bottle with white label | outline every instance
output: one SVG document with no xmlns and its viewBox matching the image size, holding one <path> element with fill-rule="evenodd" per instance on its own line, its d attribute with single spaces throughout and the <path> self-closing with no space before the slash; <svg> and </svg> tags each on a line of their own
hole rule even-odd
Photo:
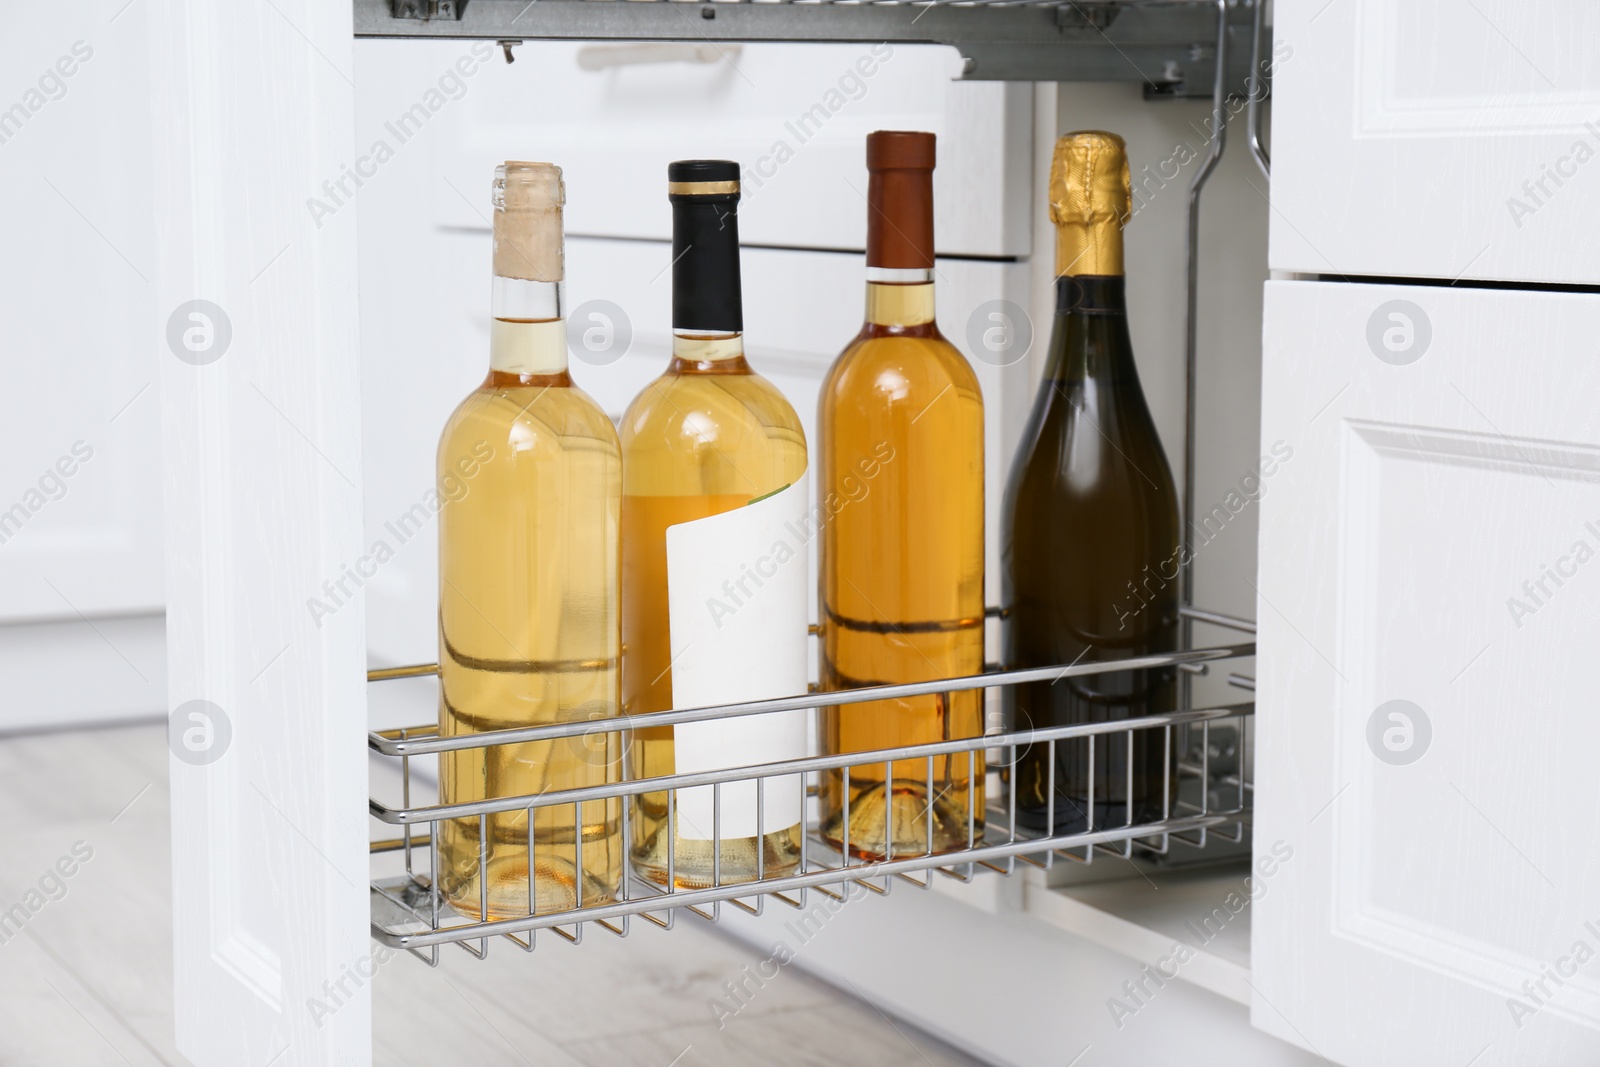
<svg viewBox="0 0 1600 1067">
<path fill-rule="evenodd" d="M 806 559 L 802 518 L 807 451 L 800 417 L 775 386 L 752 370 L 744 355 L 737 227 L 739 168 L 731 161 L 683 161 L 670 164 L 668 192 L 673 211 L 673 355 L 666 370 L 634 399 L 623 419 L 623 706 L 627 715 L 804 692 L 805 600 L 789 596 L 789 585 L 805 582 Z M 790 777 L 767 779 L 759 795 L 749 782 L 641 795 L 632 821 L 633 864 L 647 879 L 687 887 L 734 883 L 791 871 L 799 858 L 801 783 Z M 636 730 L 630 754 L 631 777 L 641 778 L 804 756 L 803 713 Z M 729 639 L 756 643 L 762 663 L 736 652 Z M 761 509 L 716 522 L 713 517 L 748 508 Z"/>
</svg>

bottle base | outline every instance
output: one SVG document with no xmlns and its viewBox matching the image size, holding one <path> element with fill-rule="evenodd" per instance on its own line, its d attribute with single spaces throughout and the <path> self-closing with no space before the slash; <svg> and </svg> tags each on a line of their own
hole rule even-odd
<svg viewBox="0 0 1600 1067">
<path fill-rule="evenodd" d="M 488 921 L 548 914 L 580 907 L 579 881 L 573 863 L 561 857 L 540 857 L 535 860 L 531 909 L 527 858 L 491 858 L 487 865 L 487 915 L 483 909 L 484 895 L 481 891 L 475 857 L 470 870 L 455 878 L 446 877 L 440 888 L 445 901 L 459 914 L 473 921 Z M 586 871 L 582 878 L 581 906 L 588 907 L 610 903 L 616 898 L 616 878 L 608 882 Z"/>
<path fill-rule="evenodd" d="M 800 860 L 800 826 L 763 835 L 761 861 L 758 869 L 756 839 L 752 837 L 722 841 L 719 859 L 714 854 L 711 841 L 678 837 L 673 844 L 669 874 L 668 844 L 665 832 L 658 832 L 634 850 L 632 862 L 634 871 L 653 884 L 683 889 L 697 889 L 750 882 L 762 878 L 780 877 L 794 872 Z"/>
<path fill-rule="evenodd" d="M 881 783 L 862 788 L 851 796 L 849 810 L 848 851 L 851 856 L 872 861 L 947 853 L 969 847 L 968 810 L 938 795 L 930 806 L 925 783 L 895 778 L 887 788 Z M 821 830 L 822 837 L 837 850 L 847 851 L 843 810 L 825 814 Z M 973 815 L 970 831 L 970 844 L 981 842 L 985 826 L 981 811 Z"/>
</svg>

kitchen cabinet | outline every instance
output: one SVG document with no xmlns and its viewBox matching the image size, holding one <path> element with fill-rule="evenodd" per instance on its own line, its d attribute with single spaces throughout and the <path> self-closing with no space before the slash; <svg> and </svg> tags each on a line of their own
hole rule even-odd
<svg viewBox="0 0 1600 1067">
<path fill-rule="evenodd" d="M 1600 33 L 1600 8 L 1580 0 L 1528 4 L 1507 0 L 1334 0 L 1278 3 L 1276 19 L 1272 262 L 1275 269 L 1327 275 L 1468 279 L 1575 285 L 1600 283 L 1600 253 L 1585 236 L 1600 204 L 1594 159 L 1600 152 L 1600 62 L 1590 44 Z"/>
<path fill-rule="evenodd" d="M 1295 453 L 1261 510 L 1256 851 L 1290 842 L 1296 855 L 1252 917 L 1252 1023 L 1347 1067 L 1403 1062 L 1590 1063 L 1600 1049 L 1594 979 L 1579 962 L 1591 955 L 1597 872 L 1586 851 L 1596 796 L 1581 754 L 1594 744 L 1582 667 L 1596 606 L 1580 562 L 1593 554 L 1594 473 L 1600 429 L 1592 414 L 1596 260 L 1580 234 L 1595 204 L 1578 162 L 1592 155 L 1596 68 L 1578 43 L 1593 35 L 1594 8 L 1579 4 L 1279 4 L 1277 47 L 1293 53 L 1280 64 L 1274 123 L 1271 264 L 1280 279 L 1266 285 L 1261 441 L 1286 443 Z"/>
<path fill-rule="evenodd" d="M 1201 351 L 1231 357 L 1232 389 L 1196 382 L 1243 426 L 1255 424 L 1253 345 L 1217 318 L 1254 319 L 1264 268 L 1249 244 L 1271 218 L 1259 448 L 1201 461 L 1198 477 L 1226 490 L 1234 462 L 1261 475 L 1261 569 L 1231 577 L 1252 587 L 1261 636 L 1255 851 L 1248 872 L 1152 872 L 1100 855 L 1089 888 L 1036 872 L 857 905 L 807 964 L 997 1063 L 1124 1062 L 1189 1053 L 1224 1063 L 1394 1063 L 1397 1038 L 1376 1021 L 1411 1012 L 1406 1062 L 1585 1062 L 1595 1015 L 1587 977 L 1565 975 L 1597 875 L 1582 846 L 1592 803 L 1576 667 L 1589 602 L 1573 566 L 1592 508 L 1594 437 L 1582 338 L 1594 328 L 1593 295 L 1396 283 L 1463 278 L 1570 287 L 1592 283 L 1573 223 L 1585 200 L 1577 180 L 1505 242 L 1471 199 L 1571 133 L 1590 60 L 1568 50 L 1591 16 L 1569 3 L 1511 27 L 1511 5 L 1423 6 L 1444 33 L 1433 43 L 1399 4 L 1283 2 L 1274 28 L 1282 93 L 1274 109 L 1272 202 L 1239 143 L 1220 169 L 1233 226 L 1202 218 L 1201 236 L 1226 257 L 1202 275 Z M 428 544 L 320 613 L 308 608 L 368 550 L 375 525 L 415 495 L 434 432 L 399 438 L 389 426 L 432 425 L 477 376 L 486 165 L 544 129 L 596 191 L 572 202 L 572 296 L 582 306 L 586 274 L 636 294 L 635 352 L 579 374 L 613 411 L 663 356 L 662 308 L 647 271 L 662 260 L 662 219 L 658 172 L 697 106 L 719 120 L 706 151 L 757 152 L 760 126 L 805 105 L 818 73 L 790 46 L 748 46 L 746 74 L 772 78 L 775 96 L 756 100 L 721 63 L 588 46 L 519 46 L 536 90 L 518 104 L 509 69 L 468 44 L 352 43 L 350 9 L 290 1 L 271 11 L 204 0 L 163 0 L 148 11 L 156 157 L 155 307 L 204 298 L 225 309 L 240 344 L 213 364 L 161 360 L 170 698 L 176 711 L 209 716 L 219 748 L 173 755 L 179 1044 L 194 1062 L 370 1063 L 371 1017 L 362 987 L 331 1017 L 301 1010 L 331 979 L 370 963 L 363 665 L 417 657 L 430 636 Z M 861 129 L 902 117 L 972 145 L 971 158 L 947 159 L 945 328 L 959 340 L 978 291 L 1002 292 L 1046 322 L 1048 239 L 1038 220 L 1040 148 L 1095 114 L 1140 128 L 1149 160 L 1181 141 L 1198 160 L 1213 141 L 1203 106 L 1093 88 L 1033 93 L 989 85 L 918 97 L 917 80 L 951 71 L 907 45 L 808 156 L 750 198 L 748 270 L 764 291 L 815 294 L 818 314 L 773 303 L 750 352 L 807 409 L 807 390 L 856 323 L 860 211 L 803 176 L 845 170 Z M 409 150 L 364 175 L 366 138 L 427 94 L 428 64 L 372 67 L 398 111 L 360 102 L 365 50 L 382 46 L 475 56 L 473 81 L 435 110 Z M 1152 279 L 1134 333 L 1163 431 L 1183 404 L 1178 258 L 1130 242 Z M 1126 991 L 1208 920 L 1220 931 L 1149 998 Z M 1148 233 L 1182 221 L 1189 171 L 1159 187 L 1136 221 Z M 1554 93 L 1516 72 L 1514 57 L 1465 63 L 1506 35 L 1537 63 L 1552 46 Z M 991 482 L 1028 384 L 985 370 L 998 389 Z M 1549 967 L 1567 981 L 1524 1019 L 1506 1005 Z M 961 1016 L 981 990 L 985 1005 L 1017 1005 L 1016 1023 Z M 1173 878 L 1171 895 L 1112 889 L 1118 876 Z M 730 929 L 759 942 L 781 918 L 729 915 Z M 953 951 L 981 977 L 936 990 Z M 369 184 L 337 203 L 327 191 L 353 169 Z M 1411 764 L 1396 755 L 1427 721 L 1427 750 Z M 1397 40 L 1438 62 L 1410 68 L 1393 58 Z M 651 178 L 618 165 L 631 137 Z M 1059 14 L 1061 34 L 1113 33 Z"/>
<path fill-rule="evenodd" d="M 1576 961 L 1592 943 L 1600 865 L 1584 847 L 1598 799 L 1587 755 L 1599 740 L 1593 718 L 1581 713 L 1590 685 L 1585 663 L 1600 600 L 1585 566 L 1600 547 L 1600 428 L 1590 403 L 1600 379 L 1588 350 L 1600 319 L 1600 297 L 1589 294 L 1281 281 L 1267 285 L 1263 441 L 1284 441 L 1294 452 L 1262 513 L 1258 681 L 1257 850 L 1284 841 L 1295 855 L 1253 913 L 1253 1022 L 1267 1031 L 1353 1067 L 1394 1062 L 1397 1041 L 1422 1037 L 1361 1023 L 1399 1010 L 1438 1022 L 1404 1057 L 1418 1062 L 1585 1063 L 1600 1055 L 1600 1000 L 1592 977 Z"/>
</svg>

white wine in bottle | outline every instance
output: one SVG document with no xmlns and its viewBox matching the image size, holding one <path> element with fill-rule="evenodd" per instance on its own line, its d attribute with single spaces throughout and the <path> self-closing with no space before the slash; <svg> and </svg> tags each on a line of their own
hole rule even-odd
<svg viewBox="0 0 1600 1067">
<path fill-rule="evenodd" d="M 445 427 L 438 450 L 440 513 L 439 659 L 441 684 L 439 731 L 443 737 L 575 721 L 602 721 L 618 714 L 620 675 L 620 444 L 610 419 L 569 377 L 563 303 L 562 186 L 560 169 L 550 164 L 510 162 L 497 169 L 494 187 L 494 276 L 489 375 L 458 407 Z M 619 799 L 533 809 L 531 830 L 527 809 L 440 823 L 438 886 L 455 910 L 475 919 L 497 919 L 604 903 L 614 898 L 622 870 Z M 441 801 L 448 804 L 606 784 L 621 778 L 618 735 L 595 730 L 574 738 L 452 751 L 440 757 Z"/>
<path fill-rule="evenodd" d="M 827 691 L 966 676 L 982 672 L 984 631 L 984 410 L 979 384 L 967 360 L 940 332 L 935 321 L 932 178 L 936 137 L 926 132 L 877 131 L 867 138 L 868 208 L 866 322 L 829 371 L 819 397 L 819 503 L 829 516 L 820 541 L 822 688 Z M 819 798 L 823 836 L 837 847 L 871 859 L 959 849 L 983 832 L 985 763 L 981 750 L 969 761 L 967 754 L 927 759 L 869 762 L 851 768 L 847 791 L 841 770 L 823 774 Z M 841 753 L 978 736 L 982 731 L 982 693 L 967 691 L 823 708 L 820 715 L 824 752 Z"/>
<path fill-rule="evenodd" d="M 667 369 L 634 399 L 623 419 L 624 706 L 629 714 L 666 710 L 681 703 L 682 660 L 675 674 L 669 600 L 669 529 L 741 509 L 797 483 L 807 471 L 806 442 L 798 415 L 774 385 L 753 371 L 744 354 L 737 220 L 740 169 L 732 161 L 698 160 L 671 163 L 668 194 L 673 210 L 673 354 Z M 786 821 L 778 817 L 787 784 L 768 782 L 760 827 L 748 809 L 741 818 L 732 810 L 742 793 L 730 785 L 721 790 L 721 824 L 694 806 L 691 790 L 649 792 L 639 798 L 632 826 L 634 868 L 655 882 L 697 887 L 787 873 L 798 861 L 800 845 L 798 810 Z M 776 726 L 765 716 L 698 727 L 656 727 L 635 731 L 630 757 L 633 777 L 641 779 L 731 763 L 713 753 L 687 751 L 710 729 L 741 736 L 775 759 L 785 746 L 767 747 L 761 733 Z M 791 637 L 804 656 L 805 620 L 802 608 Z M 740 700 L 792 693 L 747 689 Z M 744 789 L 744 808 L 755 806 L 753 794 Z M 738 547 L 726 547 L 735 564 Z M 803 663 L 797 691 L 804 691 Z M 711 843 L 721 830 L 720 850 Z"/>
</svg>

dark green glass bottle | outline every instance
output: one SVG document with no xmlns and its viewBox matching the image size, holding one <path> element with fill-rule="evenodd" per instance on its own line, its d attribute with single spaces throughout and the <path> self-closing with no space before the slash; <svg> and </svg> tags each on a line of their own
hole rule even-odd
<svg viewBox="0 0 1600 1067">
<path fill-rule="evenodd" d="M 1121 230 L 1131 211 L 1125 143 L 1113 134 L 1093 131 L 1066 135 L 1056 145 L 1050 185 L 1051 215 L 1058 228 L 1056 313 L 1044 376 L 1008 484 L 1002 531 L 1005 665 L 1012 669 L 1110 660 L 1173 651 L 1179 646 L 1178 577 L 1180 526 L 1173 478 L 1137 377 L 1127 323 Z M 1156 821 L 1176 795 L 1173 764 L 1162 729 L 1136 731 L 1131 742 L 1126 732 L 1097 735 L 1092 750 L 1084 739 L 1056 741 L 1053 774 L 1046 744 L 1021 749 L 1007 775 L 1015 775 L 1018 826 L 1062 834 L 1097 829 Z M 1007 689 L 1006 706 L 1012 728 L 1025 729 L 1125 719 L 1174 709 L 1178 692 L 1174 668 L 1060 678 Z"/>
</svg>

